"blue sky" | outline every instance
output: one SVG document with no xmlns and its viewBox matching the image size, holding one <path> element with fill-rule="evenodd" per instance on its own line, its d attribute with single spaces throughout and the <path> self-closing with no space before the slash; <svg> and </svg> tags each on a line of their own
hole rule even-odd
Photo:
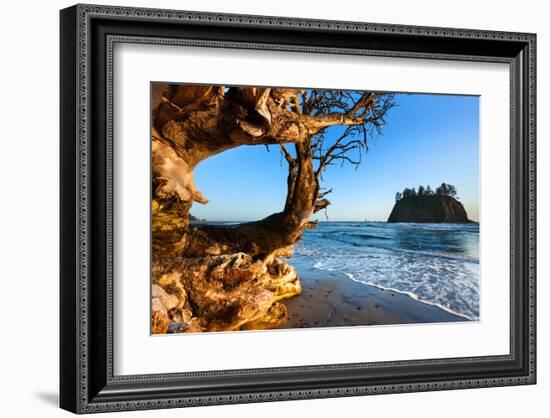
<svg viewBox="0 0 550 418">
<path fill-rule="evenodd" d="M 403 188 L 429 184 L 434 189 L 443 182 L 455 185 L 458 191 L 459 200 L 463 203 L 470 219 L 479 220 L 479 97 L 419 94 L 396 94 L 395 99 L 397 106 L 390 110 L 387 119 L 388 123 L 381 135 L 375 135 L 370 141 L 368 151 L 357 169 L 349 165 L 328 167 L 325 172 L 323 186 L 334 190 L 328 197 L 331 202 L 327 212 L 329 220 L 336 221 L 357 220 L 386 221 L 394 204 L 395 193 Z M 242 146 L 214 156 L 200 163 L 195 170 L 195 181 L 200 191 L 210 200 L 205 206 L 194 202 L 191 214 L 208 220 L 243 221 L 259 219 L 283 209 L 286 193 L 287 166 L 277 146 L 271 146 L 269 153 L 264 146 Z M 335 137 L 341 128 L 335 126 L 327 131 L 327 138 Z M 327 220 L 323 211 L 314 216 L 320 220 Z"/>
</svg>

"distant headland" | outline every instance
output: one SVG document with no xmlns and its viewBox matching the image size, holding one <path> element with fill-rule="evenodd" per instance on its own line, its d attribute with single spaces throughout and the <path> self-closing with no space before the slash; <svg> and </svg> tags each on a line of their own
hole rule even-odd
<svg viewBox="0 0 550 418">
<path fill-rule="evenodd" d="M 193 223 L 202 222 L 206 222 L 206 219 L 202 219 L 195 216 L 191 214 L 189 214 L 188 217 L 190 222 Z"/>
<path fill-rule="evenodd" d="M 405 222 L 412 223 L 475 223 L 475 221 L 470 220 L 463 205 L 458 200 L 456 187 L 447 183 L 442 183 L 434 192 L 430 186 L 419 186 L 418 191 L 414 188 L 406 188 L 401 192 L 396 193 L 395 204 L 391 213 L 388 219 L 389 223 Z"/>
</svg>

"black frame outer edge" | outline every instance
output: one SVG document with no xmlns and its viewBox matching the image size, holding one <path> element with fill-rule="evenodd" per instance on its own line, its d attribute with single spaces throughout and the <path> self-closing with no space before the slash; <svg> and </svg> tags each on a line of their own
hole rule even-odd
<svg viewBox="0 0 550 418">
<path fill-rule="evenodd" d="M 79 307 L 77 262 L 78 236 L 78 106 L 78 36 L 79 6 L 73 6 L 60 12 L 61 83 L 60 100 L 61 213 L 60 352 L 60 407 L 73 412 L 93 412 L 86 405 L 117 403 L 111 410 L 135 409 L 120 403 L 131 401 L 157 401 L 177 397 L 196 397 L 314 389 L 327 387 L 322 381 L 330 376 L 330 388 L 347 387 L 354 385 L 387 385 L 462 379 L 482 379 L 491 371 L 489 378 L 524 377 L 529 369 L 529 309 L 527 296 L 529 245 L 529 178 L 528 174 L 530 105 L 529 96 L 529 42 L 513 40 L 467 39 L 450 37 L 412 36 L 374 33 L 358 33 L 342 30 L 320 31 L 315 29 L 277 28 L 254 25 L 248 26 L 225 23 L 170 22 L 160 19 L 128 18 L 108 16 L 91 18 L 91 64 L 87 76 L 91 85 L 105 85 L 105 37 L 106 33 L 139 36 L 168 34 L 177 37 L 244 42 L 285 43 L 295 45 L 329 46 L 334 48 L 359 47 L 368 39 L 373 49 L 480 55 L 492 55 L 516 58 L 516 106 L 522 110 L 516 125 L 518 140 L 515 183 L 519 189 L 522 203 L 517 205 L 518 219 L 522 221 L 518 226 L 516 264 L 524 281 L 516 290 L 519 296 L 515 320 L 517 324 L 515 339 L 523 344 L 517 344 L 517 357 L 513 360 L 494 363 L 491 368 L 469 365 L 421 366 L 432 373 L 423 376 L 413 367 L 388 368 L 381 374 L 373 369 L 366 374 L 360 369 L 322 370 L 313 374 L 281 372 L 263 374 L 260 390 L 249 384 L 248 380 L 258 380 L 259 374 L 216 377 L 195 376 L 183 379 L 142 378 L 131 382 L 108 383 L 106 322 L 105 187 L 106 153 L 102 128 L 105 122 L 105 90 L 92 87 L 88 122 L 90 142 L 89 168 L 86 174 L 90 191 L 88 200 L 90 241 L 89 286 L 87 298 L 89 325 L 87 330 L 88 358 L 79 359 L 77 312 Z M 87 401 L 84 405 L 79 400 L 79 366 L 83 360 L 88 362 Z M 216 400 L 202 404 L 230 403 Z M 220 379 L 225 382 L 225 386 L 213 384 Z M 160 407 L 156 404 L 148 404 L 147 408 Z M 289 385 L 290 374 L 296 380 Z M 535 383 L 534 378 L 522 383 Z"/>
<path fill-rule="evenodd" d="M 77 317 L 76 299 L 77 289 L 76 257 L 77 243 L 77 153 L 76 145 L 77 131 L 77 94 L 76 89 L 77 79 L 77 6 L 60 11 L 60 378 L 60 392 L 59 403 L 61 408 L 76 412 L 77 404 L 77 333 L 76 329 Z"/>
</svg>

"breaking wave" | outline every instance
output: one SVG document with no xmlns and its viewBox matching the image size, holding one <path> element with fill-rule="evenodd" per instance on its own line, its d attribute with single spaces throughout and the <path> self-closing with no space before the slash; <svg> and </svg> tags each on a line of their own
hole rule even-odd
<svg viewBox="0 0 550 418">
<path fill-rule="evenodd" d="M 311 258 L 315 267 L 319 269 L 342 272 L 354 281 L 405 294 L 419 301 L 440 307 L 445 310 L 471 320 L 479 320 L 479 226 L 474 224 L 405 224 L 342 222 L 321 222 L 317 228 L 305 231 L 303 240 L 295 246 L 297 255 Z"/>
</svg>

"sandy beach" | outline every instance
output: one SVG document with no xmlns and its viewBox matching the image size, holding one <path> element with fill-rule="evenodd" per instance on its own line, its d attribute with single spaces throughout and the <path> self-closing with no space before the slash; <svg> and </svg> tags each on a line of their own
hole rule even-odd
<svg viewBox="0 0 550 418">
<path fill-rule="evenodd" d="M 302 294 L 285 301 L 290 319 L 280 328 L 302 328 L 361 325 L 378 325 L 468 321 L 462 317 L 455 315 L 436 306 L 425 304 L 403 294 L 359 283 L 352 280 L 343 273 L 321 270 L 314 267 L 304 257 L 296 257 L 289 261 L 298 271 L 302 286 Z"/>
</svg>

